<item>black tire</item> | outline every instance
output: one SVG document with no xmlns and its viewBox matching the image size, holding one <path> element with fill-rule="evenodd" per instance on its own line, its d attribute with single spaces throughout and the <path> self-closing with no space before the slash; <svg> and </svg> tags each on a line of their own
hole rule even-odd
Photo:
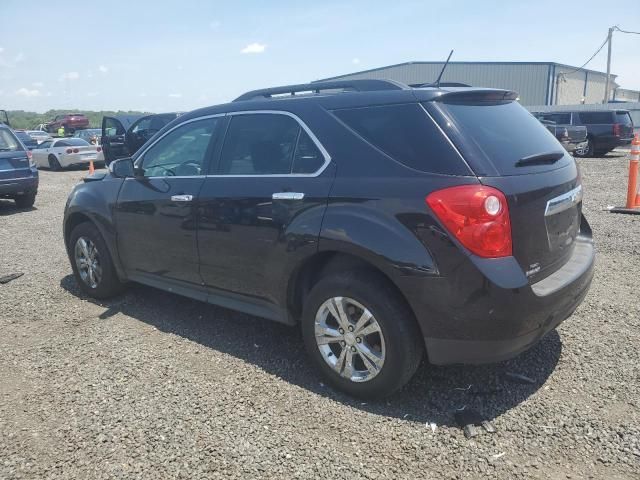
<svg viewBox="0 0 640 480">
<path fill-rule="evenodd" d="M 56 156 L 51 154 L 48 158 L 49 168 L 54 171 L 60 171 L 62 167 L 61 166 Z"/>
<path fill-rule="evenodd" d="M 120 280 L 115 269 L 111 256 L 102 236 L 96 227 L 91 222 L 84 222 L 75 227 L 70 235 L 68 245 L 68 254 L 76 281 L 84 293 L 94 298 L 101 299 L 112 297 L 120 293 L 123 289 L 124 285 Z M 75 257 L 75 252 L 77 241 L 82 238 L 87 239 L 91 241 L 97 250 L 98 262 L 101 268 L 101 279 L 94 288 L 81 277 Z"/>
<path fill-rule="evenodd" d="M 14 201 L 15 201 L 17 207 L 22 209 L 25 208 L 30 208 L 34 205 L 36 197 L 37 192 L 31 192 L 33 193 L 28 193 L 20 195 L 15 197 Z"/>
<path fill-rule="evenodd" d="M 355 397 L 373 399 L 388 396 L 402 387 L 411 379 L 421 362 L 424 351 L 423 338 L 414 316 L 405 301 L 396 292 L 387 279 L 375 272 L 363 270 L 358 270 L 333 274 L 321 279 L 312 289 L 305 299 L 302 318 L 302 333 L 306 348 L 313 363 L 320 371 L 328 384 Z M 325 302 L 334 297 L 347 297 L 358 302 L 369 310 L 377 322 L 384 338 L 385 350 L 384 362 L 376 376 L 364 382 L 356 382 L 340 375 L 325 360 L 316 341 L 315 330 L 317 313 Z"/>
<path fill-rule="evenodd" d="M 593 157 L 594 155 L 594 143 L 593 141 L 590 137 L 587 141 L 587 145 L 586 149 L 582 150 L 577 150 L 574 152 L 576 156 L 582 158 L 589 157 Z"/>
</svg>

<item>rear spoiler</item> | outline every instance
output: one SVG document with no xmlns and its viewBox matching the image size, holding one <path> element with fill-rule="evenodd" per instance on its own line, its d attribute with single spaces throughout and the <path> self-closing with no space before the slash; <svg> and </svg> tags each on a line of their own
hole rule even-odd
<svg viewBox="0 0 640 480">
<path fill-rule="evenodd" d="M 451 91 L 446 91 L 432 100 L 442 102 L 463 103 L 467 102 L 478 103 L 487 103 L 513 101 L 518 99 L 518 93 L 514 91 L 495 89 L 472 89 L 463 89 Z"/>
</svg>

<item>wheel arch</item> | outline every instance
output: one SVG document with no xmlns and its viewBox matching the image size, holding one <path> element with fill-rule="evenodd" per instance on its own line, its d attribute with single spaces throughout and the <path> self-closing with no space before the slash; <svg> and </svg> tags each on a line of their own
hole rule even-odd
<svg viewBox="0 0 640 480">
<path fill-rule="evenodd" d="M 338 250 L 330 250 L 319 252 L 305 259 L 292 274 L 289 280 L 287 288 L 287 307 L 292 323 L 298 323 L 303 309 L 304 298 L 319 280 L 328 275 L 345 271 L 362 270 L 368 271 L 384 280 L 394 292 L 407 306 L 418 326 L 422 330 L 410 302 L 390 275 L 369 259 L 351 252 L 346 252 Z"/>
</svg>

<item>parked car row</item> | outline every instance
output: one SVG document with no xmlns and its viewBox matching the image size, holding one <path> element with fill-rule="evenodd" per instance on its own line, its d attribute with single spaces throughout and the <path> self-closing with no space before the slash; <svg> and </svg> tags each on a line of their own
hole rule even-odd
<svg viewBox="0 0 640 480">
<path fill-rule="evenodd" d="M 553 122 L 556 126 L 562 126 L 568 129 L 575 127 L 586 127 L 587 139 L 583 145 L 575 150 L 575 155 L 581 157 L 602 156 L 618 147 L 629 145 L 633 139 L 634 131 L 633 121 L 628 110 L 602 110 L 598 111 L 533 112 L 535 116 L 541 120 Z"/>
</svg>

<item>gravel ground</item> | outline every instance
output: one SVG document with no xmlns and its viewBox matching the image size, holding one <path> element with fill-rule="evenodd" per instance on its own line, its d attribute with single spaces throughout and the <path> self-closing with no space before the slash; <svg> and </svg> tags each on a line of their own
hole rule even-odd
<svg viewBox="0 0 640 480">
<path fill-rule="evenodd" d="M 408 387 L 387 401 L 372 403 L 357 402 L 324 386 L 305 358 L 298 330 L 140 286 L 132 286 L 125 295 L 100 305 L 80 295 L 62 246 L 61 221 L 67 192 L 86 172 L 43 172 L 35 209 L 19 212 L 10 201 L 0 201 L 0 275 L 24 271 L 24 276 L 0 288 L 0 478 L 102 479 L 107 478 L 445 478 L 636 479 L 640 477 L 640 301 L 637 288 L 640 269 L 640 217 L 604 213 L 604 206 L 622 203 L 626 192 L 626 159 L 615 151 L 605 158 L 580 160 L 586 189 L 585 210 L 593 228 L 599 251 L 597 273 L 589 295 L 576 313 L 532 350 L 511 361 L 484 367 L 422 367 Z M 468 440 L 454 422 L 453 410 L 464 405 L 479 410 L 499 431 Z M 517 372 L 535 379 L 534 385 L 509 382 L 505 372 Z"/>
</svg>

